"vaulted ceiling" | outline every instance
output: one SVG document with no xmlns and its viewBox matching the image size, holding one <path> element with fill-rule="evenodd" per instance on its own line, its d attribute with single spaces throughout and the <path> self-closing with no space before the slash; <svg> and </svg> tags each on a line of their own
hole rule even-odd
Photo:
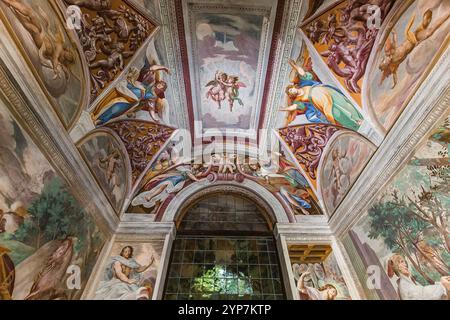
<svg viewBox="0 0 450 320">
<path fill-rule="evenodd" d="M 106 195 L 117 214 L 130 213 L 155 214 L 159 220 L 172 199 L 188 185 L 205 182 L 231 184 L 253 181 L 269 191 L 282 205 L 291 222 L 301 215 L 332 215 L 384 140 L 427 74 L 438 59 L 449 30 L 448 1 L 405 1 L 383 0 L 352 1 L 262 0 L 256 1 L 224 0 L 110 0 L 106 1 L 64 0 L 43 4 L 28 0 L 0 0 L 0 6 L 12 27 L 20 31 L 16 37 L 36 68 L 36 76 L 95 179 Z M 25 17 L 33 16 L 32 22 L 51 31 L 45 36 L 64 52 L 58 56 L 39 42 L 29 22 Z M 189 149 L 194 146 L 208 151 L 212 157 L 199 160 Z M 258 149 L 264 151 L 265 157 L 258 157 Z M 402 51 L 402 45 L 409 46 L 407 52 Z"/>
</svg>

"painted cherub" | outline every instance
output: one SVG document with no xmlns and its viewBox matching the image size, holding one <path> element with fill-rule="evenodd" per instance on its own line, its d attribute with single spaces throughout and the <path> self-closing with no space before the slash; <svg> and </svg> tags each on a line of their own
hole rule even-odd
<svg viewBox="0 0 450 320">
<path fill-rule="evenodd" d="M 239 97 L 239 90 L 241 87 L 245 87 L 247 86 L 243 83 L 239 81 L 239 77 L 235 76 L 229 76 L 225 84 L 224 82 L 225 90 L 225 98 L 228 100 L 231 113 L 233 110 L 234 105 L 234 101 L 238 102 L 240 106 L 244 105 L 242 101 Z"/>
<path fill-rule="evenodd" d="M 238 101 L 238 103 L 243 107 L 243 103 L 239 96 L 239 89 L 246 86 L 244 83 L 240 82 L 238 76 L 230 75 L 220 71 L 216 71 L 215 80 L 210 81 L 205 87 L 210 87 L 206 95 L 206 99 L 211 99 L 217 103 L 220 110 L 221 108 L 221 101 L 227 100 L 230 107 L 230 111 L 233 111 L 234 101 Z"/>
<path fill-rule="evenodd" d="M 208 91 L 207 92 L 206 97 L 207 99 L 211 99 L 217 103 L 218 104 L 218 108 L 221 109 L 221 102 L 226 99 L 225 98 L 225 88 L 224 83 L 226 83 L 228 79 L 228 75 L 227 74 L 220 71 L 217 71 L 215 75 L 215 80 L 210 81 L 206 86 L 206 87 L 210 87 Z"/>
<path fill-rule="evenodd" d="M 75 62 L 75 57 L 70 47 L 66 45 L 62 29 L 58 26 L 56 30 L 52 30 L 47 13 L 39 6 L 35 7 L 18 0 L 1 0 L 12 10 L 14 14 L 31 37 L 38 51 L 40 62 L 42 66 L 52 70 L 54 74 L 53 80 L 58 79 L 68 80 L 69 74 L 69 67 Z"/>
<path fill-rule="evenodd" d="M 114 149 L 111 153 L 105 156 L 98 159 L 100 167 L 105 170 L 105 173 L 107 181 L 109 181 L 110 185 L 115 186 L 119 184 L 117 170 L 120 166 L 121 164 L 120 153 L 118 149 Z"/>
<path fill-rule="evenodd" d="M 405 30 L 405 36 L 406 40 L 402 43 L 398 45 L 397 35 L 396 30 L 392 31 L 392 37 L 386 40 L 385 49 L 385 55 L 379 66 L 380 71 L 382 71 L 382 76 L 380 82 L 381 85 L 389 76 L 393 75 L 393 82 L 392 89 L 398 84 L 398 69 L 401 65 L 418 45 L 433 35 L 450 17 L 450 13 L 441 18 L 431 25 L 433 15 L 431 10 L 426 10 L 423 16 L 422 21 L 415 31 L 411 30 L 415 20 L 415 14 L 411 17 Z"/>
</svg>

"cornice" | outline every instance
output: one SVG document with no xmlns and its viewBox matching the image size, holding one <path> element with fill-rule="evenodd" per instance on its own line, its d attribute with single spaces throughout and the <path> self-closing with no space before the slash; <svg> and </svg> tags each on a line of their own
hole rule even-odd
<svg viewBox="0 0 450 320">
<path fill-rule="evenodd" d="M 302 223 L 277 223 L 274 232 L 274 236 L 277 238 L 283 235 L 287 242 L 291 241 L 296 242 L 324 242 L 328 243 L 333 240 L 333 236 L 331 231 L 325 219 L 325 217 L 316 217 L 319 218 L 324 218 L 324 219 L 312 219 L 309 221 L 305 221 Z"/>
<path fill-rule="evenodd" d="M 164 239 L 167 234 L 172 234 L 170 235 L 175 236 L 176 231 L 175 224 L 172 222 L 156 222 L 150 221 L 146 222 L 142 221 L 122 221 L 119 225 L 116 235 L 116 241 L 137 241 L 146 241 L 158 239 Z"/>
<path fill-rule="evenodd" d="M 166 50 L 166 55 L 169 65 L 169 69 L 173 71 L 169 76 L 171 80 L 173 106 L 171 106 L 170 118 L 175 120 L 174 123 L 179 128 L 189 129 L 188 109 L 186 97 L 183 93 L 186 91 L 185 86 L 182 61 L 180 55 L 180 46 L 177 25 L 177 19 L 174 13 L 176 9 L 174 0 L 160 0 L 161 21 L 165 22 L 161 26 L 161 30 Z M 184 110 L 184 112 L 173 112 L 176 110 Z"/>
<path fill-rule="evenodd" d="M 276 53 L 273 60 L 273 73 L 271 81 L 272 84 L 267 92 L 271 92 L 267 98 L 266 110 L 263 121 L 260 127 L 265 124 L 267 128 L 275 128 L 278 116 L 279 116 L 279 101 L 283 101 L 284 97 L 284 87 L 287 81 L 290 70 L 290 66 L 287 62 L 291 57 L 296 35 L 301 18 L 304 0 L 287 0 L 285 4 L 285 15 L 280 29 L 279 42 Z"/>
</svg>

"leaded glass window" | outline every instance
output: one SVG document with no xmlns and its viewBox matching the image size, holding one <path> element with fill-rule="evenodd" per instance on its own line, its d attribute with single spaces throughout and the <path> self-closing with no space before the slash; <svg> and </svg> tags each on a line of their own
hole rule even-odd
<svg viewBox="0 0 450 320">
<path fill-rule="evenodd" d="M 269 300 L 284 299 L 279 267 L 274 241 L 271 237 L 202 237 L 180 236 L 175 240 L 171 265 L 169 270 L 166 288 L 165 299 L 172 300 L 194 300 L 211 299 L 218 300 L 237 299 L 260 300 L 265 299 Z"/>
</svg>

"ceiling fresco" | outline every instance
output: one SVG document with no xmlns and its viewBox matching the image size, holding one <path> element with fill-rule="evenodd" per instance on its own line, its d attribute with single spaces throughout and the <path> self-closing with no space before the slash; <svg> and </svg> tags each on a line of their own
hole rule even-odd
<svg viewBox="0 0 450 320">
<path fill-rule="evenodd" d="M 406 1 L 376 0 L 300 1 L 298 10 L 289 10 L 296 1 L 284 0 L 273 1 L 131 0 L 90 1 L 86 0 L 52 0 L 45 3 L 31 0 L 0 0 L 1 16 L 17 32 L 8 31 L 54 107 L 55 114 L 72 138 L 95 181 L 102 189 L 119 216 L 128 213 L 155 214 L 159 220 L 170 202 L 184 189 L 195 184 L 204 185 L 256 183 L 268 190 L 284 208 L 292 223 L 301 215 L 333 215 L 402 113 L 409 112 L 406 106 L 448 46 L 450 30 L 450 4 L 444 0 L 410 0 Z M 243 148 L 258 138 L 258 129 L 267 129 L 280 145 L 259 147 L 270 156 L 263 159 Z M 183 146 L 214 150 L 211 157 L 200 160 L 193 153 L 177 154 L 180 144 L 173 137 L 181 137 Z M 79 13 L 80 28 L 65 28 L 64 20 L 70 16 L 68 6 Z M 228 137 L 226 151 L 215 150 L 213 144 Z M 243 137 L 244 144 L 233 145 Z M 42 31 L 39 38 L 35 28 Z"/>
<path fill-rule="evenodd" d="M 247 7 L 211 2 L 189 1 L 183 3 L 187 58 L 189 66 L 193 105 L 193 112 L 195 123 L 195 135 L 199 137 L 225 129 L 231 134 L 246 136 L 253 134 L 257 129 L 261 112 L 261 104 L 271 43 L 271 32 L 274 27 L 274 18 L 276 1 L 262 1 Z"/>
<path fill-rule="evenodd" d="M 71 31 L 65 29 L 63 17 L 58 11 L 58 5 L 54 2 L 25 0 L 21 1 L 15 0 L 1 0 L 0 5 L 0 18 L 13 30 L 16 42 L 21 49 L 37 80 L 43 87 L 51 104 L 65 127 L 70 129 L 77 120 L 81 110 L 85 107 L 88 94 L 88 90 L 85 83 L 88 76 L 84 69 L 84 65 L 81 53 L 78 50 Z"/>
<path fill-rule="evenodd" d="M 379 29 L 375 27 L 375 24 L 381 25 L 392 6 L 394 0 L 370 0 L 368 1 L 357 1 L 343 2 L 303 26 L 302 29 L 329 67 L 355 99 L 360 104 L 361 83 L 364 75 L 369 57 Z M 370 21 L 370 7 L 374 5 L 379 7 L 378 17 L 379 21 Z"/>
<path fill-rule="evenodd" d="M 366 105 L 374 114 L 379 123 L 385 131 L 389 131 L 416 91 L 439 58 L 444 49 L 448 47 L 450 26 L 450 4 L 447 0 L 440 1 L 405 1 L 393 17 L 389 27 L 383 32 L 382 43 L 375 52 L 373 63 L 368 74 L 368 82 L 376 84 L 367 88 Z"/>
<path fill-rule="evenodd" d="M 327 300 L 400 299 L 447 299 L 450 292 L 449 184 L 450 102 L 450 0 L 0 0 L 0 300 L 45 300 L 108 299 L 137 300 L 194 298 Z"/>
<path fill-rule="evenodd" d="M 134 213 L 149 213 L 156 214 L 161 213 L 163 208 L 182 190 L 193 183 L 201 183 L 207 185 L 216 183 L 233 182 L 242 183 L 246 180 L 254 181 L 266 188 L 277 198 L 283 202 L 292 215 L 319 215 L 323 214 L 319 205 L 317 196 L 308 182 L 291 161 L 281 154 L 272 161 L 262 165 L 254 158 L 240 156 L 236 154 L 213 154 L 211 162 L 202 164 L 174 160 L 171 156 L 171 146 L 168 146 L 152 166 L 150 171 L 141 183 L 142 187 L 133 200 L 127 212 Z"/>
<path fill-rule="evenodd" d="M 91 81 L 91 101 L 95 100 L 105 89 L 110 83 L 114 81 L 130 60 L 137 51 L 147 39 L 156 26 L 152 23 L 131 5 L 126 1 L 97 1 L 75 0 L 63 0 L 67 6 L 76 6 L 81 12 L 80 26 L 77 31 L 78 36 L 89 68 Z"/>
</svg>

